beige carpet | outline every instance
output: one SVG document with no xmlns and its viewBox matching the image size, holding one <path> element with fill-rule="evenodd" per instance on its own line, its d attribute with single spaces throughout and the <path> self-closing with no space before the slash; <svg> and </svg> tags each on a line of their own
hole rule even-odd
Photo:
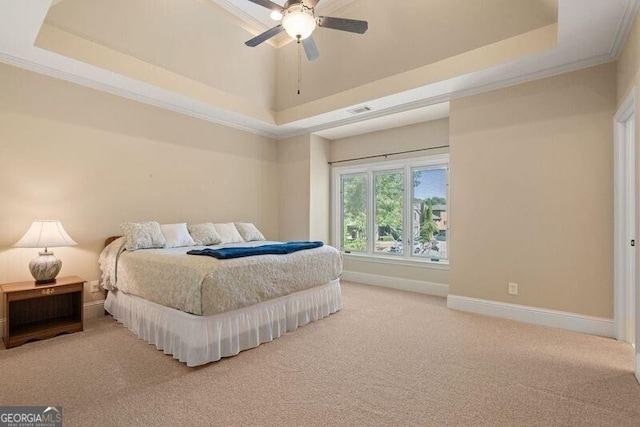
<svg viewBox="0 0 640 427">
<path fill-rule="evenodd" d="M 445 299 L 343 282 L 344 309 L 335 315 L 304 327 L 277 340 L 216 363 L 192 369 L 157 351 L 109 318 L 90 321 L 83 332 L 0 351 L 0 405 L 63 405 L 65 426 L 170 425 L 357 425 L 481 425 L 640 426 L 640 387 L 634 378 L 631 346 L 608 339 L 446 310 Z"/>
</svg>

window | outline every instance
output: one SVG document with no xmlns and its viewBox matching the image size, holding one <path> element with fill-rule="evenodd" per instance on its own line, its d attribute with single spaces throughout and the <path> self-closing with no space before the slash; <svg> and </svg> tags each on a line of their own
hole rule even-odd
<svg viewBox="0 0 640 427">
<path fill-rule="evenodd" d="M 444 164 L 432 167 L 412 168 L 413 187 L 412 192 L 412 223 L 413 251 L 414 255 L 429 258 L 436 258 L 447 259 L 447 218 L 447 168 Z"/>
<path fill-rule="evenodd" d="M 362 255 L 432 262 L 448 262 L 447 236 L 448 232 L 448 155 L 438 155 L 429 157 L 346 167 L 337 167 L 333 169 L 334 185 L 336 192 L 334 207 L 335 236 L 341 251 Z"/>
<path fill-rule="evenodd" d="M 341 240 L 343 250 L 348 251 L 365 251 L 367 242 L 367 195 L 366 191 L 367 183 L 367 174 L 341 175 L 341 188 L 342 224 L 341 228 L 342 236 Z"/>
<path fill-rule="evenodd" d="M 375 220 L 375 242 L 374 251 L 377 253 L 403 253 L 403 246 L 402 246 L 404 231 L 403 223 L 404 211 L 404 191 L 403 187 L 404 179 L 402 170 L 398 171 L 386 171 L 374 173 Z"/>
</svg>

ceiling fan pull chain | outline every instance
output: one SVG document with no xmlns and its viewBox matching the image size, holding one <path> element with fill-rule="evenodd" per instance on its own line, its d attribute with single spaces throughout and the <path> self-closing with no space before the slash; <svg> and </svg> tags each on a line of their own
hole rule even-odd
<svg viewBox="0 0 640 427">
<path fill-rule="evenodd" d="M 297 37 L 298 49 L 298 87 L 297 94 L 300 95 L 301 79 L 302 75 L 301 70 L 301 37 L 299 36 Z"/>
</svg>

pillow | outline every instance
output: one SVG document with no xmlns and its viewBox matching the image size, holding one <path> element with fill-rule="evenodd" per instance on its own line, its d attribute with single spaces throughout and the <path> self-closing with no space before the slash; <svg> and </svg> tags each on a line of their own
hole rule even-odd
<svg viewBox="0 0 640 427">
<path fill-rule="evenodd" d="M 140 249 L 157 248 L 161 248 L 165 246 L 166 240 L 162 233 L 159 223 L 151 221 L 136 223 L 130 222 L 121 224 L 121 228 L 124 233 L 126 241 L 125 248 L 129 251 L 134 251 Z"/>
<path fill-rule="evenodd" d="M 221 243 L 221 239 L 213 223 L 209 222 L 207 223 L 198 224 L 192 225 L 188 225 L 188 230 L 196 245 L 200 246 L 213 245 Z"/>
<path fill-rule="evenodd" d="M 215 228 L 219 235 L 222 243 L 239 243 L 244 242 L 242 237 L 233 223 L 225 223 L 223 224 L 219 223 L 214 224 Z"/>
<path fill-rule="evenodd" d="M 160 226 L 162 233 L 165 237 L 166 241 L 165 247 L 170 248 L 188 246 L 195 246 L 195 243 L 188 231 L 186 223 L 177 223 L 175 224 L 164 224 Z"/>
<path fill-rule="evenodd" d="M 262 241 L 266 240 L 264 236 L 257 228 L 253 223 L 234 223 L 235 226 L 243 239 L 248 242 L 253 241 Z"/>
</svg>

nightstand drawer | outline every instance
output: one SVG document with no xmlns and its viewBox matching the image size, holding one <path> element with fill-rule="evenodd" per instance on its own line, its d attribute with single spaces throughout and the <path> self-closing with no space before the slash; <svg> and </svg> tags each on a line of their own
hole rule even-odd
<svg viewBox="0 0 640 427">
<path fill-rule="evenodd" d="M 27 299 L 40 298 L 50 296 L 83 291 L 83 283 L 76 284 L 53 287 L 44 286 L 44 287 L 28 290 L 7 293 L 6 296 L 8 302 L 18 301 Z"/>
</svg>

